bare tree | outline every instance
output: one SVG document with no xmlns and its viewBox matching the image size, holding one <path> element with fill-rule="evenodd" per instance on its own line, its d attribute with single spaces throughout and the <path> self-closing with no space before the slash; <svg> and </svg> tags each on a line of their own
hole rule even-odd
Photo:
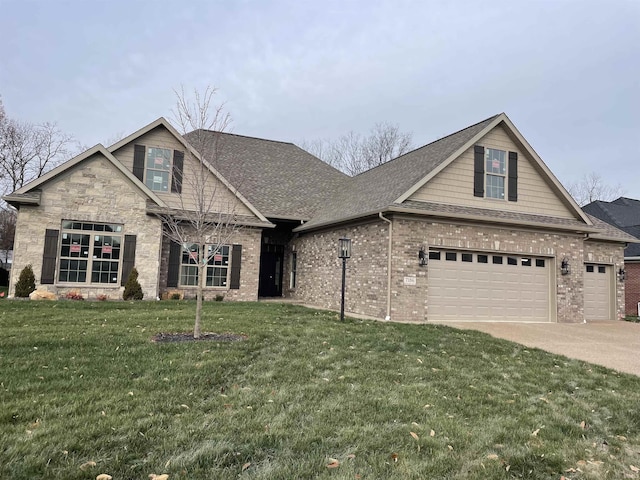
<svg viewBox="0 0 640 480">
<path fill-rule="evenodd" d="M 412 134 L 400 132 L 399 126 L 383 122 L 375 124 L 368 135 L 364 136 L 351 131 L 335 140 L 301 141 L 301 147 L 331 165 L 349 175 L 353 176 L 380 165 L 409 151 L 412 147 Z"/>
<path fill-rule="evenodd" d="M 592 172 L 584 175 L 579 181 L 573 182 L 567 184 L 567 190 L 581 207 L 597 200 L 606 201 L 611 201 L 625 194 L 624 190 L 620 184 L 614 185 L 606 184 L 600 175 L 596 172 Z"/>
<path fill-rule="evenodd" d="M 213 174 L 211 169 L 223 153 L 224 139 L 221 133 L 228 129 L 231 120 L 229 114 L 224 111 L 223 106 L 213 106 L 212 101 L 217 89 L 209 87 L 202 93 L 194 92 L 193 98 L 188 98 L 183 89 L 176 91 L 177 101 L 173 119 L 183 135 L 189 133 L 188 140 L 196 152 L 187 150 L 184 154 L 184 167 L 181 179 L 174 175 L 174 181 L 180 185 L 179 206 L 170 210 L 156 213 L 163 223 L 163 231 L 166 238 L 181 245 L 183 249 L 183 255 L 189 255 L 189 267 L 197 271 L 197 300 L 193 336 L 198 339 L 201 334 L 201 322 L 204 288 L 207 281 L 207 269 L 214 260 L 220 257 L 222 252 L 241 228 L 236 214 L 238 203 L 237 192 L 222 184 Z"/>
<path fill-rule="evenodd" d="M 73 137 L 62 132 L 55 123 L 34 124 L 12 119 L 7 116 L 0 102 L 0 177 L 3 193 L 9 193 L 21 187 L 25 184 L 39 177 L 65 160 L 68 156 L 74 143 Z"/>
</svg>

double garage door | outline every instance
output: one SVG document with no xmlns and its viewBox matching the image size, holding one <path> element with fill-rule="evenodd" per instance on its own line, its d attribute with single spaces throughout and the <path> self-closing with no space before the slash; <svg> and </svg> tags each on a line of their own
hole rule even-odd
<svg viewBox="0 0 640 480">
<path fill-rule="evenodd" d="M 532 256 L 482 253 L 442 250 L 433 250 L 429 252 L 428 275 L 428 319 L 435 321 L 507 321 L 540 322 L 555 321 L 550 294 L 552 259 Z"/>
</svg>

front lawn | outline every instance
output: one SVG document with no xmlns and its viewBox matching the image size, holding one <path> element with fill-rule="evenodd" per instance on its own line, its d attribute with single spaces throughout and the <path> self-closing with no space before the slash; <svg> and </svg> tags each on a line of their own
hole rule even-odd
<svg viewBox="0 0 640 480">
<path fill-rule="evenodd" d="M 640 378 L 488 337 L 484 334 L 436 326 L 394 324 L 355 320 L 340 323 L 334 314 L 286 304 L 206 302 L 203 317 L 203 332 L 246 334 L 247 339 L 239 342 L 151 343 L 154 334 L 190 330 L 195 304 L 181 301 L 121 303 L 4 301 L 0 303 L 0 479 L 94 479 L 103 472 L 119 479 L 148 479 L 150 474 L 169 474 L 169 480 L 226 478 L 291 479 L 313 478 L 362 479 L 605 479 L 640 478 Z"/>
</svg>

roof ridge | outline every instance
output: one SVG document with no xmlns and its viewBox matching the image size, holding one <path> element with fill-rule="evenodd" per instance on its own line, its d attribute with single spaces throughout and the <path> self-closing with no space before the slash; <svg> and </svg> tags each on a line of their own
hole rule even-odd
<svg viewBox="0 0 640 480">
<path fill-rule="evenodd" d="M 417 151 L 430 146 L 441 141 L 475 127 L 478 125 L 494 119 L 502 114 L 499 113 L 480 121 L 445 136 L 423 145 L 401 155 L 390 160 L 358 174 L 352 178 L 355 178 L 364 174 L 384 165 L 386 165 L 394 161 L 402 158 Z"/>
<path fill-rule="evenodd" d="M 219 134 L 232 136 L 245 138 L 269 142 L 282 144 L 289 145 L 296 145 L 292 142 L 289 142 L 264 138 L 227 132 L 205 129 L 195 129 L 182 136 L 187 136 L 194 133 L 198 131 L 202 131 L 206 132 Z"/>
</svg>

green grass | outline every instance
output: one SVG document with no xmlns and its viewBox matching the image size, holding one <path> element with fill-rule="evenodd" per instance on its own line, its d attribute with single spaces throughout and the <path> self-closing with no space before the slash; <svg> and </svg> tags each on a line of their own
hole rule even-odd
<svg viewBox="0 0 640 480">
<path fill-rule="evenodd" d="M 341 324 L 333 313 L 280 304 L 209 302 L 204 306 L 204 331 L 241 333 L 249 336 L 244 342 L 156 344 L 149 341 L 154 333 L 190 330 L 195 304 L 190 302 L 55 302 L 5 301 L 0 304 L 0 479 L 92 479 L 104 472 L 115 479 L 147 479 L 150 473 L 168 473 L 170 480 L 226 478 L 277 479 L 327 478 L 344 479 L 560 479 L 602 479 L 639 478 L 630 466 L 640 467 L 640 378 L 492 338 L 484 334 L 438 326 L 390 324 L 349 319 Z M 339 461 L 338 468 L 327 468 L 333 458 Z M 79 468 L 92 460 L 96 467 Z"/>
</svg>

